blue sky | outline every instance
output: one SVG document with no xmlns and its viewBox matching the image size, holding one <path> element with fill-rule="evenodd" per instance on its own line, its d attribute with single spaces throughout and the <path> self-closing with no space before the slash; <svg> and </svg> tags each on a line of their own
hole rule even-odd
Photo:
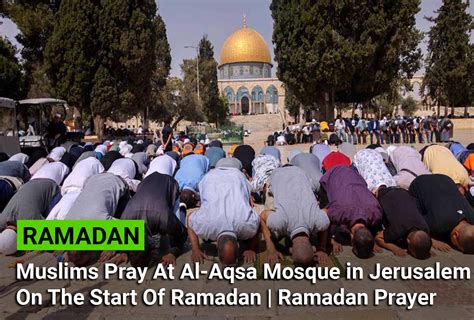
<svg viewBox="0 0 474 320">
<path fill-rule="evenodd" d="M 272 46 L 272 27 L 273 23 L 269 7 L 271 0 L 156 0 L 159 12 L 166 23 L 168 40 L 171 46 L 172 62 L 172 75 L 177 76 L 181 74 L 179 66 L 183 59 L 191 58 L 195 55 L 195 51 L 183 47 L 190 45 L 196 45 L 203 35 L 207 34 L 214 46 L 216 59 L 219 60 L 220 50 L 227 36 L 242 26 L 243 14 L 247 15 L 247 25 L 255 29 L 262 34 L 268 45 Z M 434 11 L 441 5 L 442 0 L 422 0 L 421 10 L 417 17 L 417 26 L 422 31 L 429 31 L 430 23 L 423 18 L 426 16 L 432 16 Z M 0 34 L 6 36 L 15 43 L 14 38 L 18 31 L 15 25 L 10 21 L 3 19 L 3 23 L 0 27 Z M 421 43 L 422 50 L 426 50 L 426 43 Z M 472 4 L 469 11 L 474 12 Z"/>
</svg>

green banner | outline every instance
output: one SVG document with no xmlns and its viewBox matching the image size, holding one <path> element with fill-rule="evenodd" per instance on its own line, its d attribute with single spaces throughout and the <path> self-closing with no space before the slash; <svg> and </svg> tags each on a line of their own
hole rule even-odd
<svg viewBox="0 0 474 320">
<path fill-rule="evenodd" d="M 116 251 L 143 251 L 145 238 L 144 231 L 144 221 L 140 220 L 17 220 L 17 250 L 76 250 L 101 251 L 105 250 Z"/>
</svg>

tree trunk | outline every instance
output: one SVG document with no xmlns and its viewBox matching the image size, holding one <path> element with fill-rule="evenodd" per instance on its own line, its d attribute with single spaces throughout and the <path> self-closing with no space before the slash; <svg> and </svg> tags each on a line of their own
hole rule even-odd
<svg viewBox="0 0 474 320">
<path fill-rule="evenodd" d="M 451 115 L 453 115 L 454 117 L 455 109 L 454 105 L 451 105 Z"/>
<path fill-rule="evenodd" d="M 355 103 L 352 104 L 351 118 L 354 118 L 355 114 L 355 112 L 357 104 Z"/>
<path fill-rule="evenodd" d="M 103 139 L 103 133 L 104 135 L 103 127 L 105 119 L 100 116 L 101 115 L 96 115 L 94 118 L 94 126 L 95 132 L 100 143 Z"/>
<path fill-rule="evenodd" d="M 449 106 L 445 105 L 444 112 L 444 116 L 448 116 L 448 107 Z"/>
<path fill-rule="evenodd" d="M 175 119 L 175 120 L 171 126 L 173 130 L 175 130 L 180 121 L 184 119 L 184 117 L 183 116 L 179 116 L 179 117 Z"/>
<path fill-rule="evenodd" d="M 468 106 L 465 106 L 464 109 L 464 117 L 467 118 L 468 116 Z"/>
<path fill-rule="evenodd" d="M 142 119 L 141 120 L 143 129 L 148 129 L 149 127 L 148 109 L 148 105 L 147 107 L 145 107 L 141 114 Z"/>
<path fill-rule="evenodd" d="M 440 101 L 438 98 L 437 105 L 437 116 L 440 117 L 440 113 L 441 105 Z"/>
</svg>

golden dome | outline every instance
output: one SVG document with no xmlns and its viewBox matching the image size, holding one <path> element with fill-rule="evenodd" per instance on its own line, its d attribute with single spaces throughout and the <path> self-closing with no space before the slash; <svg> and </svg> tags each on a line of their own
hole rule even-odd
<svg viewBox="0 0 474 320">
<path fill-rule="evenodd" d="M 243 62 L 261 62 L 271 64 L 271 57 L 269 49 L 263 37 L 258 32 L 251 28 L 249 28 L 244 25 L 244 27 L 234 32 L 225 41 L 221 51 L 220 61 L 220 65 Z"/>
</svg>

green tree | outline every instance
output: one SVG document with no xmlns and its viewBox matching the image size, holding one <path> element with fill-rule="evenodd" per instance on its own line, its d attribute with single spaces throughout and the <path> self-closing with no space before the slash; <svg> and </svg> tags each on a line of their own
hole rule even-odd
<svg viewBox="0 0 474 320">
<path fill-rule="evenodd" d="M 296 97 L 290 90 L 286 89 L 285 100 L 285 104 L 286 108 L 288 111 L 289 115 L 293 117 L 295 120 L 299 118 L 300 112 L 300 108 L 301 104 Z"/>
<path fill-rule="evenodd" d="M 474 45 L 469 42 L 470 33 L 473 28 L 473 16 L 468 12 L 469 2 L 460 0 L 444 0 L 442 6 L 438 9 L 436 17 L 426 18 L 430 21 L 434 23 L 429 32 L 428 54 L 426 60 L 426 69 L 422 89 L 429 96 L 439 104 L 445 98 L 451 109 L 451 113 L 454 113 L 454 108 L 464 107 L 467 114 L 467 107 L 474 101 Z"/>
<path fill-rule="evenodd" d="M 402 99 L 401 103 L 401 107 L 405 114 L 406 115 L 411 116 L 416 112 L 417 108 L 417 103 L 413 97 L 409 96 L 406 98 Z"/>
<path fill-rule="evenodd" d="M 163 120 L 168 113 L 162 102 L 166 96 L 167 98 L 174 89 L 167 88 L 167 81 L 171 67 L 171 60 L 170 47 L 167 38 L 165 24 L 160 15 L 157 15 L 154 20 L 155 35 L 156 39 L 155 48 L 155 69 L 151 78 L 152 96 L 152 100 L 149 107 L 143 117 L 145 127 L 148 127 L 147 119 Z"/>
<path fill-rule="evenodd" d="M 59 8 L 61 0 L 18 0 L 4 3 L 4 11 L 8 16 L 17 26 L 20 32 L 15 39 L 21 44 L 22 48 L 20 51 L 23 61 L 26 88 L 29 97 L 41 97 L 56 94 L 50 85 L 49 80 L 45 75 L 44 60 L 44 51 L 48 40 L 52 33 L 54 26 L 55 13 Z"/>
<path fill-rule="evenodd" d="M 166 86 L 159 93 L 157 106 L 150 115 L 151 118 L 157 121 L 162 121 L 166 119 L 173 118 L 174 120 L 171 127 L 175 128 L 178 125 L 180 121 L 185 120 L 194 122 L 203 121 L 204 119 L 204 115 L 198 102 L 196 91 L 194 86 L 190 86 L 190 83 L 176 77 L 168 77 Z"/>
<path fill-rule="evenodd" d="M 155 57 L 156 31 L 155 24 L 156 4 L 153 0 L 135 1 L 103 0 L 99 2 L 92 0 L 62 0 L 53 31 L 47 45 L 45 55 L 48 74 L 59 96 L 66 98 L 70 104 L 86 111 L 93 116 L 97 135 L 101 140 L 104 120 L 110 117 L 117 117 L 135 115 L 143 111 L 151 103 L 152 79 L 156 65 Z"/>
<path fill-rule="evenodd" d="M 417 46 L 420 35 L 415 26 L 415 15 L 419 10 L 419 0 L 386 1 L 374 3 L 368 0 L 355 1 L 351 0 L 338 1 L 320 0 L 315 1 L 305 0 L 273 0 L 270 7 L 274 21 L 273 40 L 275 44 L 275 58 L 278 63 L 278 76 L 304 105 L 310 105 L 316 102 L 322 110 L 322 119 L 331 120 L 334 115 L 334 102 L 366 102 L 389 89 L 392 82 L 402 76 L 410 77 L 419 66 L 420 51 Z"/>
<path fill-rule="evenodd" d="M 99 48 L 97 31 L 99 8 L 92 0 L 64 0 L 61 4 L 55 24 L 53 33 L 49 38 L 44 54 L 45 63 L 45 67 L 47 74 L 52 86 L 56 90 L 58 97 L 65 98 L 69 104 L 77 108 L 82 112 L 83 110 L 90 111 L 90 108 L 95 75 L 99 66 L 98 54 Z"/>
<path fill-rule="evenodd" d="M 13 99 L 19 99 L 23 97 L 23 83 L 22 68 L 18 60 L 15 55 L 15 49 L 11 43 L 6 39 L 0 36 L 0 97 L 7 97 Z"/>
<path fill-rule="evenodd" d="M 207 35 L 204 35 L 202 39 L 200 40 L 198 48 L 200 76 L 199 82 L 200 88 L 200 97 L 203 111 L 206 117 L 208 122 L 214 123 L 218 125 L 224 122 L 228 114 L 228 109 L 222 102 L 219 95 L 217 71 L 217 63 L 214 57 L 214 49 L 212 43 L 208 40 Z"/>
</svg>

